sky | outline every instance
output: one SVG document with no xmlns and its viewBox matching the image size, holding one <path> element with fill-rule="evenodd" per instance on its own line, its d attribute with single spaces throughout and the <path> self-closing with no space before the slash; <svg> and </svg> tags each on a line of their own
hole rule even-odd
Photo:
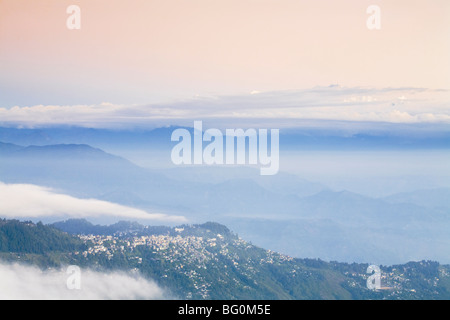
<svg viewBox="0 0 450 320">
<path fill-rule="evenodd" d="M 184 101 L 201 97 L 243 96 L 251 93 L 301 90 L 334 84 L 347 88 L 403 88 L 450 89 L 450 2 L 446 0 L 391 1 L 381 0 L 322 0 L 314 1 L 292 0 L 88 0 L 0 0 L 0 107 L 6 109 L 13 107 L 54 106 L 88 106 L 106 104 L 131 106 Z M 365 24 L 370 16 L 366 11 L 370 5 L 378 5 L 381 10 L 381 30 L 369 30 Z M 65 24 L 70 16 L 65 10 L 74 3 L 80 7 L 80 30 L 69 30 Z"/>
</svg>

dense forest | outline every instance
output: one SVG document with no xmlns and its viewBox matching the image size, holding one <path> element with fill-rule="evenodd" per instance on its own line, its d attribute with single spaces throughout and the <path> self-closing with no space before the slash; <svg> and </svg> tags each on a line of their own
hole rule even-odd
<svg viewBox="0 0 450 320">
<path fill-rule="evenodd" d="M 29 221 L 25 222 L 21 222 L 17 220 L 0 220 L 0 252 L 13 252 L 37 254 L 42 254 L 50 252 L 70 252 L 83 249 L 85 246 L 80 240 L 75 237 L 71 236 L 64 232 L 60 231 L 53 227 L 45 225 L 40 222 L 36 224 Z"/>
</svg>

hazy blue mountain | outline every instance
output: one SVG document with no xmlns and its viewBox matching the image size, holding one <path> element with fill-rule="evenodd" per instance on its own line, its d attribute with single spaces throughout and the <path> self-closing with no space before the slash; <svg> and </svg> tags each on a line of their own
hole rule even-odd
<svg viewBox="0 0 450 320">
<path fill-rule="evenodd" d="M 85 198 L 96 198 L 144 209 L 185 216 L 192 222 L 202 222 L 212 220 L 223 222 L 258 245 L 300 257 L 319 257 L 324 259 L 344 261 L 372 261 L 376 263 L 398 263 L 411 260 L 432 259 L 448 263 L 448 257 L 450 218 L 447 209 L 418 206 L 411 201 L 407 203 L 375 199 L 346 191 L 336 192 L 325 187 L 288 174 L 282 174 L 272 177 L 261 177 L 255 168 L 181 168 L 157 171 L 142 168 L 127 160 L 86 145 L 59 145 L 22 147 L 10 144 L 0 144 L 0 181 L 7 183 L 27 183 L 51 187 L 74 196 Z"/>
<path fill-rule="evenodd" d="M 282 146 L 288 150 L 318 150 L 322 149 L 331 150 L 363 150 L 367 149 L 378 150 L 401 150 L 420 149 L 424 150 L 429 149 L 448 149 L 450 146 L 450 133 L 443 132 L 433 136 L 422 135 L 424 136 L 417 135 L 417 132 L 410 132 L 410 134 L 381 133 L 377 132 L 352 134 L 353 133 L 331 132 L 326 130 L 288 130 L 282 135 L 283 142 Z"/>
<path fill-rule="evenodd" d="M 443 208 L 450 209 L 450 188 L 440 188 L 438 189 L 419 190 L 412 192 L 395 194 L 391 196 L 383 198 L 386 202 L 393 203 L 409 203 L 428 208 Z"/>
<path fill-rule="evenodd" d="M 366 225 L 383 223 L 392 226 L 404 226 L 412 221 L 435 222 L 439 220 L 440 216 L 439 212 L 408 203 L 396 203 L 392 204 L 380 199 L 374 199 L 369 197 L 346 191 L 335 192 L 331 191 L 323 191 L 315 195 L 304 198 L 300 207 L 298 207 L 299 216 L 303 218 L 313 218 L 330 219 L 338 221 L 345 221 L 346 224 L 354 223 L 359 224 L 363 223 Z"/>
<path fill-rule="evenodd" d="M 221 218 L 219 222 L 228 224 L 231 228 L 256 245 L 297 257 L 319 257 L 327 261 L 366 262 L 377 264 L 388 264 L 403 263 L 407 261 L 417 261 L 421 259 L 431 259 L 449 263 L 450 259 L 447 254 L 450 241 L 448 234 L 449 224 L 438 224 L 423 226 L 417 222 L 407 224 L 403 228 L 381 223 L 373 225 L 362 225 L 357 226 L 347 225 L 344 218 L 342 222 L 326 219 L 265 219 L 232 217 L 234 218 Z"/>
<path fill-rule="evenodd" d="M 122 158 L 104 152 L 86 145 L 55 145 L 53 146 L 35 146 L 19 148 L 15 150 L 5 151 L 0 159 L 0 181 L 7 183 L 27 183 L 51 187 L 74 196 L 86 198 L 97 198 L 111 201 L 126 205 L 134 205 L 141 208 L 179 211 L 178 204 L 189 199 L 193 195 L 197 194 L 195 185 L 186 185 L 178 181 L 173 181 L 158 172 L 141 168 Z M 174 197 L 178 198 L 178 201 L 174 201 Z M 182 210 L 188 210 L 184 206 Z"/>
<path fill-rule="evenodd" d="M 309 150 L 313 149 L 342 150 L 383 149 L 450 149 L 450 133 L 444 129 L 430 134 L 426 127 L 422 128 L 412 125 L 404 125 L 400 130 L 397 125 L 396 130 L 374 131 L 360 129 L 356 134 L 351 131 L 324 128 L 282 129 L 280 133 L 280 145 L 283 150 Z M 33 128 L 16 128 L 0 127 L 0 141 L 21 145 L 83 144 L 94 145 L 106 150 L 131 149 L 135 148 L 144 149 L 171 149 L 170 137 L 172 132 L 178 127 L 167 127 L 146 129 L 142 128 L 128 129 L 99 129 L 69 126 L 59 126 L 61 127 Z M 340 125 L 345 129 L 345 122 Z"/>
<path fill-rule="evenodd" d="M 329 188 L 319 183 L 312 182 L 292 174 L 281 172 L 273 176 L 260 176 L 260 169 L 248 167 L 233 167 L 203 166 L 201 167 L 179 168 L 166 169 L 161 172 L 166 176 L 174 180 L 186 182 L 201 182 L 211 184 L 221 184 L 235 180 L 246 181 L 253 181 L 266 190 L 277 194 L 286 195 L 294 195 L 300 197 L 304 197 L 314 195 Z"/>
<path fill-rule="evenodd" d="M 0 155 L 4 155 L 10 154 L 10 153 L 18 150 L 22 148 L 23 147 L 18 146 L 13 144 L 0 142 Z"/>
<path fill-rule="evenodd" d="M 180 127 L 166 127 L 151 129 L 131 129 L 127 130 L 113 129 L 99 129 L 69 126 L 62 126 L 60 127 L 54 127 L 30 129 L 24 128 L 10 128 L 0 127 L 0 141 L 21 145 L 35 145 L 39 146 L 67 144 L 83 144 L 94 145 L 106 149 L 119 147 L 122 148 L 165 148 L 163 149 L 171 148 L 170 143 L 171 132 Z"/>
<path fill-rule="evenodd" d="M 261 179 L 256 170 L 251 170 L 246 179 L 233 179 L 215 183 L 211 182 L 179 179 L 172 179 L 155 170 L 144 169 L 122 158 L 104 152 L 86 145 L 65 145 L 21 147 L 8 145 L 0 146 L 3 155 L 0 159 L 0 181 L 7 183 L 27 183 L 56 188 L 78 197 L 91 197 L 143 208 L 182 213 L 193 219 L 200 218 L 213 214 L 241 214 L 245 212 L 251 213 L 257 211 L 262 214 L 272 214 L 281 207 L 286 214 L 294 213 L 301 198 L 293 195 L 274 192 L 265 188 L 251 178 Z M 318 184 L 310 183 L 310 189 L 307 182 L 302 180 L 300 187 L 304 191 L 322 190 Z M 278 181 L 278 185 L 282 184 L 278 177 Z M 184 168 L 186 172 L 191 168 Z M 300 188 L 292 192 L 299 192 Z"/>
<path fill-rule="evenodd" d="M 449 263 L 450 259 L 446 253 L 450 245 L 450 215 L 448 210 L 432 209 L 408 203 L 389 203 L 379 199 L 375 199 L 348 192 L 323 191 L 315 195 L 301 199 L 296 207 L 298 215 L 291 215 L 289 219 L 284 215 L 244 217 L 223 218 L 219 221 L 228 225 L 247 239 L 260 246 L 299 257 L 311 257 L 318 254 L 322 259 L 329 260 L 383 263 L 399 263 L 410 260 L 437 259 Z"/>
<path fill-rule="evenodd" d="M 145 180 L 152 182 L 164 180 L 163 176 L 156 173 L 143 170 L 125 159 L 112 155 L 86 145 L 54 145 L 50 146 L 34 146 L 18 148 L 4 152 L 0 162 L 0 180 L 7 183 L 28 183 L 52 187 L 65 190 L 75 195 L 88 196 L 100 195 L 111 190 L 115 190 L 118 186 L 125 185 L 131 186 L 139 183 L 138 178 L 144 176 Z M 149 182 L 148 187 L 154 185 Z"/>
</svg>

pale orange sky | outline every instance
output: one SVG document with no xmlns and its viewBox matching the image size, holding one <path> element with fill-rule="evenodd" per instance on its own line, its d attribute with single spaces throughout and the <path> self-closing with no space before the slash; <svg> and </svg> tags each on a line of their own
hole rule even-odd
<svg viewBox="0 0 450 320">
<path fill-rule="evenodd" d="M 24 0 L 0 0 L 0 107 L 9 107 L 15 105 L 97 103 L 105 101 L 115 103 L 141 103 L 207 94 L 239 94 L 254 91 L 270 91 L 307 88 L 319 85 L 338 84 L 348 86 L 450 88 L 450 0 L 341 0 L 318 0 L 314 1 L 292 0 Z M 75 3 L 81 7 L 81 30 L 67 30 L 66 25 L 66 7 Z M 371 31 L 366 28 L 367 7 L 373 4 L 381 6 L 381 30 Z"/>
</svg>

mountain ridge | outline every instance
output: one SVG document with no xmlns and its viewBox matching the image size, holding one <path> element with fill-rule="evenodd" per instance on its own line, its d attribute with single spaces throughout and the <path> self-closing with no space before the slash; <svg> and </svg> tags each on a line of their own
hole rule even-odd
<svg viewBox="0 0 450 320">
<path fill-rule="evenodd" d="M 391 203 L 383 199 L 372 198 L 344 191 L 334 191 L 290 175 L 276 177 L 272 179 L 260 176 L 250 168 L 236 168 L 236 172 L 219 168 L 178 168 L 166 176 L 164 171 L 144 169 L 127 160 L 88 146 L 67 145 L 60 147 L 33 147 L 25 153 L 11 151 L 16 146 L 0 145 L 0 151 L 8 149 L 10 153 L 18 156 L 0 156 L 0 181 L 7 184 L 29 184 L 48 187 L 78 198 L 103 200 L 148 211 L 184 216 L 195 223 L 211 220 L 224 223 L 260 246 L 298 257 L 316 255 L 324 259 L 333 259 L 343 261 L 378 261 L 382 263 L 398 263 L 421 258 L 446 262 L 448 258 L 446 246 L 450 240 L 448 233 L 450 220 L 446 210 L 423 207 L 408 203 Z M 196 181 L 196 176 L 203 176 L 205 172 L 212 177 L 211 181 Z M 280 225 L 280 233 L 263 231 L 275 224 Z M 307 243 L 308 251 L 296 244 Z M 61 150 L 68 153 L 60 157 Z M 84 152 L 81 161 L 79 152 Z"/>
<path fill-rule="evenodd" d="M 193 131 L 192 127 L 184 126 L 156 127 L 148 129 L 139 128 L 129 129 L 113 129 L 87 128 L 76 126 L 53 126 L 55 127 L 29 128 L 0 127 L 0 140 L 12 143 L 27 145 L 33 144 L 42 145 L 72 142 L 98 145 L 102 148 L 109 148 L 116 146 L 137 145 L 165 149 L 169 148 L 170 137 L 173 130 L 181 128 Z M 406 130 L 407 134 L 402 132 L 391 134 L 370 131 L 357 134 L 336 130 L 328 130 L 314 128 L 302 129 L 287 128 L 281 131 L 281 147 L 291 151 L 300 146 L 302 150 L 337 149 L 343 150 L 380 149 L 449 149 L 449 134 L 447 130 L 426 136 L 421 135 L 411 136 L 416 130 Z"/>
<path fill-rule="evenodd" d="M 15 250 L 0 250 L 0 261 L 30 263 L 39 266 L 43 271 L 56 268 L 68 263 L 85 268 L 94 268 L 99 272 L 114 271 L 140 273 L 146 278 L 156 281 L 158 285 L 168 289 L 173 295 L 183 299 L 206 300 L 217 300 L 230 299 L 237 300 L 346 299 L 445 299 L 450 297 L 450 267 L 431 261 L 421 261 L 392 266 L 380 266 L 383 273 L 383 285 L 391 289 L 371 291 L 366 286 L 368 264 L 350 264 L 335 262 L 327 262 L 316 259 L 296 259 L 257 247 L 239 237 L 221 224 L 210 222 L 198 225 L 184 225 L 163 230 L 148 230 L 148 233 L 136 233 L 136 229 L 143 229 L 134 222 L 123 222 L 113 225 L 100 227 L 112 227 L 119 231 L 111 235 L 66 235 L 78 243 L 82 242 L 85 247 L 59 251 L 48 249 L 42 252 L 22 250 L 31 242 L 27 235 Z M 50 243 L 53 234 L 62 234 L 53 226 L 44 226 L 39 223 L 0 220 L 0 240 L 18 238 L 14 232 L 2 233 L 2 227 L 10 224 L 19 226 L 19 230 L 26 230 L 25 236 L 38 227 L 46 231 L 44 239 Z M 67 220 L 65 226 L 73 224 L 79 227 L 94 226 L 90 222 L 83 220 Z"/>
</svg>

